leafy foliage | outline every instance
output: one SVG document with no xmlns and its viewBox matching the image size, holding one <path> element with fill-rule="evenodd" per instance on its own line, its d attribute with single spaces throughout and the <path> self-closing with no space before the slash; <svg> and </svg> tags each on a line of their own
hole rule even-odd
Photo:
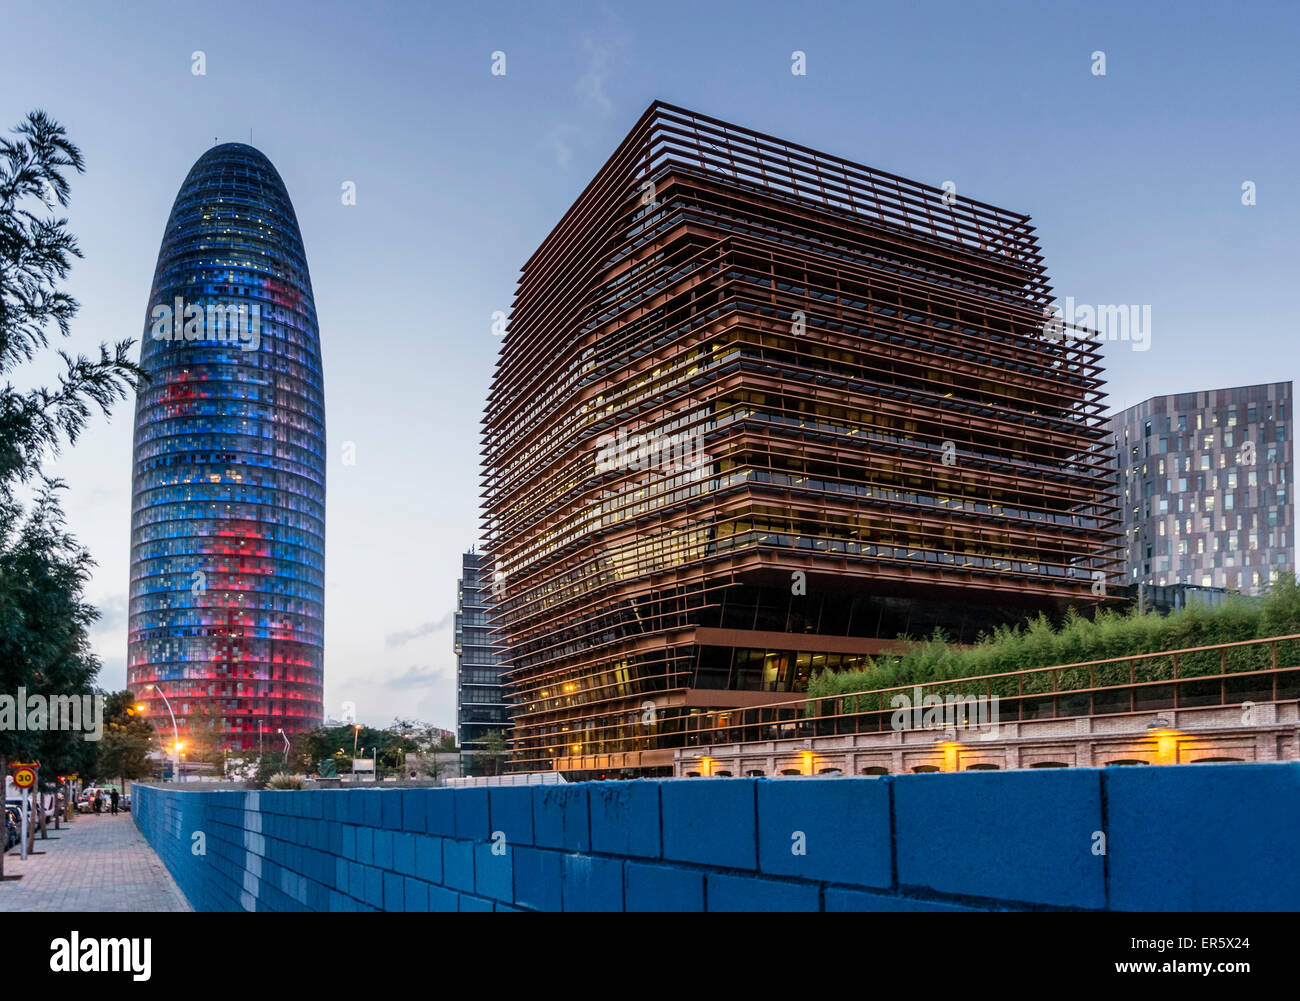
<svg viewBox="0 0 1300 1001">
<path fill-rule="evenodd" d="M 0 140 L 0 375 L 11 373 L 20 363 L 32 361 L 49 343 L 47 328 L 52 324 L 66 337 L 80 304 L 58 286 L 69 272 L 72 258 L 82 256 L 75 237 L 67 230 L 67 219 L 47 214 L 56 207 L 67 207 L 70 188 L 63 169 L 85 170 L 81 152 L 69 141 L 63 128 L 41 111 L 34 111 L 13 130 L 14 138 Z M 96 407 L 105 414 L 143 374 L 129 359 L 132 340 L 123 340 L 110 347 L 100 344 L 98 360 L 59 352 L 66 366 L 57 388 L 39 387 L 23 392 L 8 384 L 0 389 L 0 491 L 7 499 L 14 481 L 27 481 L 38 474 L 45 452 L 58 453 L 64 441 L 75 443 Z"/>
<path fill-rule="evenodd" d="M 89 695 L 100 664 L 91 651 L 88 630 L 99 614 L 81 598 L 92 562 L 88 554 L 67 531 L 56 494 L 59 484 L 49 482 L 37 497 L 31 511 L 25 514 L 17 503 L 0 499 L 0 688 L 14 694 L 21 686 L 28 694 L 49 697 Z M 0 758 L 38 758 L 45 766 L 43 776 L 86 769 L 94 760 L 93 748 L 80 733 L 58 730 L 43 731 L 0 729 Z"/>
<path fill-rule="evenodd" d="M 58 495 L 64 484 L 41 473 L 44 457 L 77 440 L 96 409 L 106 414 L 143 375 L 129 359 L 130 339 L 100 348 L 98 360 L 59 352 L 65 364 L 56 387 L 17 388 L 11 380 L 24 363 L 33 362 L 49 345 L 49 327 L 67 337 L 79 303 L 60 287 L 80 249 L 64 218 L 54 212 L 68 205 L 70 189 L 65 170 L 84 171 L 82 155 L 59 124 L 41 111 L 33 111 L 0 142 L 0 376 L 6 379 L 0 386 L 0 690 L 50 696 L 77 697 L 90 694 L 100 665 L 90 648 L 88 630 L 98 613 L 82 599 L 93 560 L 67 530 Z M 38 757 L 44 778 L 75 771 L 93 775 L 99 750 L 80 733 L 48 729 L 40 732 L 0 730 L 0 768 L 13 757 Z M 28 511 L 16 493 L 18 485 L 30 485 L 36 494 Z"/>
<path fill-rule="evenodd" d="M 151 770 L 147 756 L 155 741 L 155 729 L 135 708 L 135 698 L 129 690 L 106 695 L 104 711 L 104 734 L 100 743 L 93 777 L 100 779 L 134 780 L 147 776 Z"/>
<path fill-rule="evenodd" d="M 227 762 L 230 755 L 228 739 L 224 731 L 221 712 L 214 706 L 201 701 L 192 706 L 185 723 L 188 732 L 184 745 L 189 761 L 210 764 L 215 770 L 215 778 L 220 779 L 225 775 Z"/>
<path fill-rule="evenodd" d="M 474 769 L 480 774 L 491 776 L 499 775 L 508 749 L 508 743 L 503 732 L 499 730 L 488 730 L 479 739 L 483 749 L 474 755 Z"/>
<path fill-rule="evenodd" d="M 303 748 L 303 763 L 306 771 L 318 770 L 321 762 L 333 758 L 338 774 L 351 774 L 354 745 L 358 757 L 368 757 L 377 749 L 380 774 L 405 773 L 407 754 L 425 755 L 436 750 L 447 750 L 445 738 L 438 735 L 438 728 L 417 720 L 396 719 L 385 729 L 381 730 L 363 725 L 318 728 L 298 740 Z M 453 737 L 450 750 L 455 750 Z"/>
<path fill-rule="evenodd" d="M 1092 661 L 1115 661 L 1097 666 L 1097 685 L 1128 682 L 1131 656 L 1300 633 L 1300 591 L 1294 574 L 1283 574 L 1260 598 L 1233 596 L 1216 608 L 1196 601 L 1168 615 L 1100 611 L 1093 620 L 1071 611 L 1058 628 L 1041 616 L 1020 629 L 1001 627 L 968 648 L 950 647 L 941 632 L 897 655 L 876 657 L 863 670 L 821 673 L 811 678 L 808 694 L 814 700 L 907 685 Z M 1219 672 L 1219 653 L 1180 657 L 1181 676 Z M 1153 658 L 1139 662 L 1138 681 L 1160 680 L 1172 676 L 1172 658 Z M 1259 666 L 1260 651 L 1244 648 L 1227 653 L 1228 670 L 1249 670 Z M 1300 641 L 1291 641 L 1278 651 L 1292 663 L 1300 662 Z M 1024 680 L 1026 695 L 1037 685 L 1047 691 L 1051 679 L 1044 675 Z M 1002 692 L 995 683 L 992 694 L 1015 695 L 1018 679 L 1008 679 Z M 1062 688 L 1071 680 L 1062 671 Z M 845 707 L 851 712 L 857 701 Z M 877 708 L 863 703 L 862 709 Z"/>
<path fill-rule="evenodd" d="M 273 790 L 295 790 L 304 788 L 302 779 L 294 775 L 284 772 L 280 772 L 270 777 L 265 784 L 265 788 Z"/>
</svg>

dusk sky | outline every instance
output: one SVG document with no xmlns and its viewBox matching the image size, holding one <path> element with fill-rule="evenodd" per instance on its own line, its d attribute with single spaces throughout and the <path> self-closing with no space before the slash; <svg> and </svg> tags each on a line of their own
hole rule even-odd
<svg viewBox="0 0 1300 1001">
<path fill-rule="evenodd" d="M 399 715 L 455 728 L 455 667 L 451 625 L 461 553 L 478 540 L 479 422 L 497 349 L 491 313 L 509 308 L 520 267 L 651 102 L 657 98 L 833 154 L 1033 216 L 1056 293 L 1080 303 L 1151 306 L 1150 350 L 1113 342 L 1104 349 L 1113 409 L 1166 393 L 1294 379 L 1300 374 L 1296 166 L 1300 161 L 1300 9 L 1293 3 L 910 3 L 490 3 L 7 3 L 0 5 L 6 55 L 0 66 L 0 127 L 8 129 L 37 107 L 61 121 L 86 156 L 87 174 L 73 178 L 69 222 L 84 252 L 66 287 L 83 305 L 64 350 L 91 353 L 99 342 L 141 336 L 163 226 L 188 168 L 216 141 L 251 141 L 275 163 L 296 206 L 314 287 L 324 361 L 328 439 L 325 713 L 353 701 L 363 722 L 382 724 Z M 124 688 L 131 483 L 132 401 L 124 401 L 48 470 L 66 479 L 70 526 L 99 562 L 87 596 L 104 612 L 94 634 L 104 688 Z M 58 369 L 54 352 L 21 375 L 49 380 Z M 505 75 L 492 75 L 493 52 L 505 53 Z M 806 75 L 791 73 L 793 52 L 804 53 Z M 344 183 L 355 183 L 356 205 L 343 204 Z M 355 465 L 343 464 L 344 443 L 355 444 Z M 1257 203 L 1242 204 L 1247 181 Z"/>
</svg>

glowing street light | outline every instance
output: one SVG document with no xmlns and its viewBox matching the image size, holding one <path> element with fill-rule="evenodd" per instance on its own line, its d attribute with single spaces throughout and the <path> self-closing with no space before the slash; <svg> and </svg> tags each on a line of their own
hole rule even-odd
<svg viewBox="0 0 1300 1001">
<path fill-rule="evenodd" d="M 173 724 L 174 736 L 173 763 L 173 781 L 180 781 L 180 763 L 179 759 L 181 744 L 175 716 L 169 701 L 159 685 L 151 684 L 146 686 L 146 690 L 157 692 L 168 709 Z"/>
</svg>

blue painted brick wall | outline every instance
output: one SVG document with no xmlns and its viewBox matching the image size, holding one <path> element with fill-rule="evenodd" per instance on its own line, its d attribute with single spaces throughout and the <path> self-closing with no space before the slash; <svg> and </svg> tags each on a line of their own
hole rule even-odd
<svg viewBox="0 0 1300 1001">
<path fill-rule="evenodd" d="M 499 846 L 492 843 L 475 844 L 475 891 L 478 895 L 506 902 L 513 902 L 514 897 L 513 860 L 508 846 L 503 843 Z"/>
<path fill-rule="evenodd" d="M 475 843 L 468 840 L 444 839 L 443 844 L 443 884 L 453 889 L 472 893 L 475 887 L 474 874 L 474 853 Z"/>
<path fill-rule="evenodd" d="M 1094 832 L 1102 829 L 1101 772 L 1095 769 L 1057 769 L 1047 770 L 989 771 L 951 775 L 917 774 L 892 778 L 898 883 L 944 893 L 990 897 L 1030 903 L 1096 909 L 1105 907 L 1104 858 L 1092 851 Z"/>
<path fill-rule="evenodd" d="M 490 827 L 494 833 L 500 831 L 508 845 L 532 845 L 534 840 L 532 788 L 526 787 L 500 787 L 489 790 Z"/>
<path fill-rule="evenodd" d="M 542 911 L 561 911 L 562 907 L 563 853 L 528 847 L 512 847 L 515 884 L 515 904 L 523 908 Z"/>
<path fill-rule="evenodd" d="M 671 860 L 738 869 L 753 870 L 757 865 L 756 779 L 716 779 L 709 781 L 679 780 L 661 783 L 661 799 L 663 815 L 663 858 Z"/>
<path fill-rule="evenodd" d="M 1300 762 L 996 772 L 829 779 L 692 779 L 484 789 L 360 789 L 260 792 L 194 792 L 168 787 L 135 786 L 132 817 L 197 910 L 316 911 L 667 910 L 872 911 L 1076 909 L 1083 910 L 1300 910 L 1300 872 L 1291 859 L 1300 834 Z"/>
<path fill-rule="evenodd" d="M 704 910 L 704 873 L 698 870 L 628 861 L 625 868 L 625 910 L 632 912 L 699 912 Z"/>
<path fill-rule="evenodd" d="M 876 780 L 861 782 L 810 778 L 805 780 L 761 782 L 757 784 L 758 810 L 759 866 L 763 872 L 820 881 L 858 884 L 862 886 L 887 887 L 891 885 L 890 784 Z M 845 845 L 855 845 L 855 852 L 845 852 Z"/>
<path fill-rule="evenodd" d="M 1300 897 L 1300 867 L 1295 858 L 1300 840 L 1300 766 L 1267 764 L 1206 765 L 1109 769 L 1104 774 L 1109 814 L 1108 849 L 1110 861 L 1111 908 L 1123 910 L 1296 910 Z"/>
<path fill-rule="evenodd" d="M 746 875 L 712 873 L 707 876 L 707 910 L 713 912 L 819 911 L 820 907 L 819 887 L 816 883 L 800 881 L 780 881 Z"/>
<path fill-rule="evenodd" d="M 623 911 L 623 863 L 618 860 L 575 853 L 564 855 L 564 866 L 562 886 L 563 910 L 568 911 Z"/>
<path fill-rule="evenodd" d="M 534 842 L 537 846 L 582 852 L 590 850 L 590 836 L 588 790 L 586 783 L 577 785 L 536 787 L 532 790 Z"/>
<path fill-rule="evenodd" d="M 637 780 L 625 782 L 593 784 L 588 792 L 592 851 L 605 854 L 657 858 L 661 856 L 660 819 L 660 782 Z"/>
</svg>

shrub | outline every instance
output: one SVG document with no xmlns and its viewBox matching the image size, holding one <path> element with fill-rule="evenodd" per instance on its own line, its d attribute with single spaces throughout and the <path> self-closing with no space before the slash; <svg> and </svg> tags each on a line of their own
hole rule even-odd
<svg viewBox="0 0 1300 1001">
<path fill-rule="evenodd" d="M 303 781 L 298 777 L 288 773 L 281 772 L 274 775 L 267 781 L 266 788 L 274 790 L 286 790 L 303 789 Z"/>
<path fill-rule="evenodd" d="M 1092 669 L 1097 686 L 1127 683 L 1133 655 L 1287 635 L 1300 634 L 1300 588 L 1293 573 L 1281 575 L 1259 598 L 1234 595 L 1215 608 L 1196 601 L 1166 616 L 1101 610 L 1091 619 L 1071 609 L 1057 627 L 1042 614 L 1019 629 L 1000 626 L 967 649 L 951 648 L 940 631 L 924 641 L 913 642 L 903 654 L 876 657 L 864 669 L 834 673 L 826 670 L 810 679 L 809 700 L 833 698 L 879 689 L 1090 661 L 1107 661 Z M 1270 667 L 1271 650 L 1246 648 L 1227 652 L 1224 661 L 1229 672 Z M 1220 652 L 1181 655 L 1178 674 L 1183 677 L 1220 672 Z M 1136 681 L 1166 680 L 1173 677 L 1173 657 L 1159 657 L 1136 662 Z M 1088 685 L 1088 668 L 1061 671 L 1057 680 L 1061 690 L 1079 689 Z M 1300 640 L 1279 644 L 1279 667 L 1300 665 Z M 1025 694 L 1051 691 L 1050 674 L 1023 679 Z M 1014 695 L 1020 682 L 1014 678 L 993 682 L 991 694 Z M 855 700 L 846 700 L 844 708 L 853 712 Z"/>
</svg>

